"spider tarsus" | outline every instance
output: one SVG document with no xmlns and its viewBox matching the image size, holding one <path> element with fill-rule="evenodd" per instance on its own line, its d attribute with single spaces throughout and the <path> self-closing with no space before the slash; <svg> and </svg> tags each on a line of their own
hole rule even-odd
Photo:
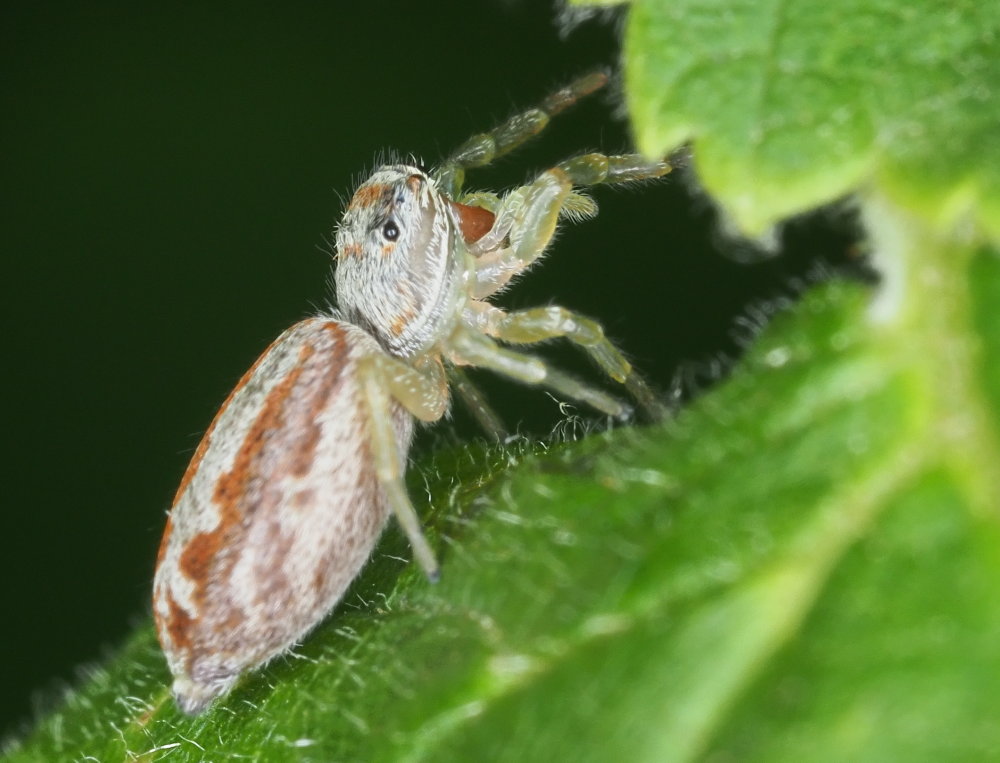
<svg viewBox="0 0 1000 763">
<path fill-rule="evenodd" d="M 609 80 L 607 74 L 601 71 L 595 71 L 582 76 L 575 80 L 567 86 L 548 96 L 539 107 L 550 116 L 556 115 L 573 105 L 576 101 L 593 93 L 605 86 Z"/>
</svg>

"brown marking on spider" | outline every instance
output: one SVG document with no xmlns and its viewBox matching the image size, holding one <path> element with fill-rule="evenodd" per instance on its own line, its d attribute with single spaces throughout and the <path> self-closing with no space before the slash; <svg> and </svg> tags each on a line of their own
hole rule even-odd
<svg viewBox="0 0 1000 763">
<path fill-rule="evenodd" d="M 261 496 L 249 493 L 248 488 L 256 472 L 256 462 L 267 441 L 268 434 L 280 428 L 283 408 L 294 389 L 303 368 L 302 363 L 312 355 L 314 348 L 305 344 L 300 351 L 299 364 L 277 385 L 270 392 L 252 427 L 248 433 L 235 459 L 232 469 L 220 477 L 214 489 L 213 499 L 220 509 L 222 518 L 216 533 L 238 523 L 243 516 L 252 514 L 259 506 Z"/>
<path fill-rule="evenodd" d="M 195 622 L 181 606 L 177 603 L 172 594 L 168 594 L 169 617 L 165 626 L 174 645 L 181 650 L 188 651 L 192 648 L 191 634 Z"/>
<path fill-rule="evenodd" d="M 410 323 L 416 316 L 416 311 L 411 307 L 404 309 L 404 310 L 392 320 L 389 329 L 394 336 L 400 336 Z"/>
<path fill-rule="evenodd" d="M 292 501 L 292 505 L 297 508 L 307 507 L 315 502 L 316 498 L 316 491 L 313 489 L 307 489 L 296 492 L 293 496 Z"/>
<path fill-rule="evenodd" d="M 223 548 L 226 531 L 235 524 L 238 517 L 225 517 L 216 531 L 198 534 L 191 539 L 180 557 L 179 564 L 181 572 L 189 579 L 195 583 L 195 590 L 192 598 L 195 605 L 198 610 L 203 606 L 208 586 L 213 572 L 212 566 L 220 549 Z"/>
<path fill-rule="evenodd" d="M 478 241 L 492 228 L 495 221 L 495 214 L 481 207 L 468 205 L 455 202 L 450 202 L 458 217 L 461 234 L 466 244 L 472 244 Z"/>
<path fill-rule="evenodd" d="M 167 520 L 158 550 L 156 562 L 156 566 L 159 567 L 162 563 L 166 555 L 172 532 L 172 517 L 168 514 Z"/>
<path fill-rule="evenodd" d="M 356 257 L 361 255 L 363 250 L 361 245 L 358 243 L 353 243 L 338 252 L 339 256 L 344 257 Z"/>
<path fill-rule="evenodd" d="M 200 466 L 205 455 L 212 441 L 213 434 L 220 420 L 234 398 L 248 383 L 254 377 L 261 362 L 275 346 L 279 343 L 280 339 L 274 341 L 243 375 L 223 403 L 213 419 L 198 445 L 193 456 L 184 473 L 174 497 L 173 504 L 176 505 Z M 164 537 L 163 546 L 168 538 Z M 168 528 L 170 526 L 168 517 Z"/>
<path fill-rule="evenodd" d="M 305 414 L 298 428 L 300 437 L 297 442 L 291 443 L 289 473 L 300 478 L 308 474 L 314 462 L 315 449 L 321 438 L 321 415 L 330 397 L 334 393 L 341 381 L 341 375 L 345 364 L 347 352 L 346 335 L 337 323 L 330 321 L 322 327 L 331 339 L 330 346 L 321 350 L 324 356 L 321 362 L 330 372 L 322 375 L 312 387 L 308 405 L 304 408 Z"/>
<path fill-rule="evenodd" d="M 348 209 L 366 208 L 374 206 L 380 202 L 384 201 L 392 197 L 393 191 L 392 186 L 384 185 L 376 185 L 362 186 L 353 196 Z"/>
</svg>

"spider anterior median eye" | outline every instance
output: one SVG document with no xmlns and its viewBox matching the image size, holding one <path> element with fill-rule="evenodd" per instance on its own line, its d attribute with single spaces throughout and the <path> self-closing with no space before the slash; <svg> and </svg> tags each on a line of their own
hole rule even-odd
<svg viewBox="0 0 1000 763">
<path fill-rule="evenodd" d="M 399 236 L 400 232 L 399 228 L 395 222 L 390 220 L 383 225 L 382 234 L 384 238 L 390 241 L 395 241 Z"/>
</svg>

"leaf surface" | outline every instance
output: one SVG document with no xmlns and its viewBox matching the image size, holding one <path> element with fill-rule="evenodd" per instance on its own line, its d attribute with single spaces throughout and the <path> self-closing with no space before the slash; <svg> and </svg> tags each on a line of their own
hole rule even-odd
<svg viewBox="0 0 1000 763">
<path fill-rule="evenodd" d="M 756 234 L 779 221 L 854 191 L 875 188 L 942 231 L 969 218 L 995 238 L 1000 234 L 1000 61 L 1000 5 L 969 0 L 836 0 L 820 3 L 802 0 L 636 0 L 630 6 L 624 40 L 626 97 L 639 147 L 649 155 L 662 155 L 692 140 L 699 179 L 744 229 Z"/>
</svg>

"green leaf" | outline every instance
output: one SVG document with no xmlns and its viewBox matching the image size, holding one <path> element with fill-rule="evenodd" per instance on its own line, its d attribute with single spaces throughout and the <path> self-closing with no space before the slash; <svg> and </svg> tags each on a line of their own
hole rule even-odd
<svg viewBox="0 0 1000 763">
<path fill-rule="evenodd" d="M 743 228 L 757 234 L 778 221 L 857 190 L 875 189 L 943 231 L 968 218 L 995 237 L 1000 236 L 1000 50 L 1000 3 L 945 0 L 753 0 L 636 0 L 631 4 L 625 36 L 626 96 L 640 149 L 659 156 L 690 140 L 695 144 L 695 164 L 701 181 Z"/>
</svg>

